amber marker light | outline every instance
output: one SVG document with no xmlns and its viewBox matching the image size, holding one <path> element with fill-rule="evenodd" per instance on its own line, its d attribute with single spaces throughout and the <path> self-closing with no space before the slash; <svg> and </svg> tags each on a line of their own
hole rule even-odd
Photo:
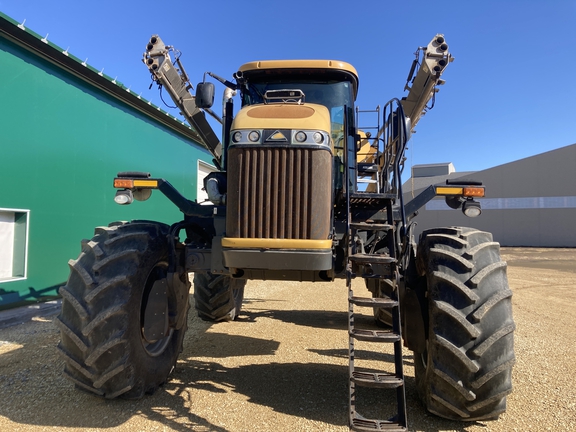
<svg viewBox="0 0 576 432">
<path fill-rule="evenodd" d="M 464 196 L 475 197 L 483 197 L 485 192 L 483 187 L 464 187 L 463 190 L 463 194 Z"/>
<path fill-rule="evenodd" d="M 451 186 L 436 186 L 436 194 L 444 196 L 447 195 L 461 196 L 472 197 L 484 197 L 485 190 L 484 187 L 467 187 L 457 186 L 459 187 Z"/>
<path fill-rule="evenodd" d="M 115 178 L 114 181 L 114 188 L 121 188 L 130 189 L 134 187 L 133 180 L 131 179 L 127 179 Z"/>
</svg>

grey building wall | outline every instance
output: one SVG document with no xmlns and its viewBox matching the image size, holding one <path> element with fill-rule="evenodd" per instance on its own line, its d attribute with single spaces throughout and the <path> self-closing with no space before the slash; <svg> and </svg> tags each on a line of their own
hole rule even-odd
<svg viewBox="0 0 576 432">
<path fill-rule="evenodd" d="M 452 210 L 444 202 L 443 198 L 435 199 L 422 208 L 416 219 L 418 225 L 415 231 L 417 237 L 425 229 L 442 226 L 469 226 L 494 233 L 494 239 L 504 246 L 563 247 L 576 247 L 576 144 L 474 173 L 453 173 L 448 176 L 441 176 L 409 179 L 403 187 L 405 200 L 409 200 L 430 184 L 445 184 L 445 178 L 464 178 L 482 181 L 486 187 L 486 197 L 481 200 L 483 211 L 478 218 L 465 217 L 460 210 Z"/>
</svg>

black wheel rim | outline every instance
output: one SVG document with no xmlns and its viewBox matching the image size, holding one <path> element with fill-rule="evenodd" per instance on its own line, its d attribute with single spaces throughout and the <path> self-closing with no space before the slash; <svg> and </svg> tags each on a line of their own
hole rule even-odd
<svg viewBox="0 0 576 432">
<path fill-rule="evenodd" d="M 167 263 L 158 263 L 151 271 L 148 276 L 145 285 L 142 296 L 140 314 L 141 341 L 145 350 L 150 356 L 155 357 L 161 355 L 166 349 L 171 339 L 174 330 L 169 327 L 167 289 L 161 289 L 157 282 L 165 281 L 167 270 Z"/>
<path fill-rule="evenodd" d="M 421 358 L 421 362 L 424 367 L 424 370 L 427 371 L 428 367 L 428 359 L 429 345 L 429 341 L 427 338 L 426 342 L 426 346 L 425 351 L 419 354 Z"/>
</svg>

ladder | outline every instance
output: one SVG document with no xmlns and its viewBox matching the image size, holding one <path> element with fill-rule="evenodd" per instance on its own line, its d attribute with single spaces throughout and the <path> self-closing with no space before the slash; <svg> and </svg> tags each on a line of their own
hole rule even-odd
<svg viewBox="0 0 576 432">
<path fill-rule="evenodd" d="M 354 248 L 353 240 L 357 230 L 377 232 L 385 231 L 389 236 L 393 236 L 394 225 L 367 221 L 350 221 L 349 228 L 348 259 L 346 273 L 346 281 L 348 292 L 349 369 L 349 425 L 352 431 L 406 431 L 407 424 L 405 400 L 405 387 L 403 371 L 402 343 L 399 299 L 397 295 L 392 298 L 362 297 L 354 295 L 351 282 L 355 276 L 375 278 L 393 278 L 397 288 L 397 279 L 396 258 L 387 254 L 367 254 Z M 383 420 L 364 417 L 358 410 L 357 387 L 369 387 L 388 392 L 396 391 L 396 412 L 391 418 Z M 374 345 L 377 352 L 380 344 L 393 344 L 393 371 L 389 371 L 391 364 L 383 360 L 378 363 L 383 366 L 381 370 L 376 370 L 372 367 L 368 368 L 361 366 L 363 350 L 359 351 L 355 348 L 360 340 L 366 345 Z M 375 328 L 356 322 L 357 308 L 380 308 L 390 310 L 392 318 L 392 328 Z M 366 202 L 367 196 L 377 194 L 354 194 L 350 197 L 352 207 L 356 202 Z M 380 201 L 387 198 L 372 198 L 372 202 Z"/>
<path fill-rule="evenodd" d="M 380 107 L 367 111 L 356 110 L 356 123 L 361 131 L 360 144 L 353 163 L 346 162 L 347 169 L 346 190 L 346 227 L 347 245 L 346 280 L 348 296 L 349 373 L 349 428 L 354 431 L 407 431 L 407 422 L 403 366 L 400 303 L 398 292 L 399 271 L 398 267 L 394 212 L 394 203 L 400 199 L 400 168 L 406 142 L 405 134 L 401 127 L 404 117 L 399 101 L 393 100 L 384 106 L 382 127 L 380 121 Z M 385 280 L 393 287 L 390 297 L 377 292 L 371 297 L 354 295 L 351 281 L 356 277 Z M 391 317 L 391 327 L 374 327 L 373 322 L 365 319 L 366 315 L 359 312 L 367 308 L 388 310 Z M 387 396 L 391 401 L 390 406 L 374 408 L 361 388 L 370 388 L 370 394 L 377 392 L 376 400 L 385 402 Z M 376 113 L 377 125 L 371 128 L 359 125 L 359 113 Z M 387 245 L 384 251 L 376 251 L 376 237 Z M 383 355 L 385 345 L 392 347 L 392 356 Z M 348 178 L 355 175 L 355 182 L 351 182 Z M 374 134 L 365 131 L 376 130 Z M 378 353 L 378 361 L 373 359 Z M 365 188 L 362 183 L 369 183 Z M 402 216 L 401 230 L 404 220 Z"/>
<path fill-rule="evenodd" d="M 357 153 L 357 163 L 356 180 L 357 184 L 367 184 L 362 190 L 373 192 L 379 190 L 380 180 L 380 170 L 378 164 L 380 157 L 379 133 L 380 127 L 380 105 L 373 110 L 361 110 L 356 106 L 356 123 L 361 134 L 361 148 Z M 359 125 L 361 114 L 363 118 L 376 115 L 375 126 Z"/>
</svg>

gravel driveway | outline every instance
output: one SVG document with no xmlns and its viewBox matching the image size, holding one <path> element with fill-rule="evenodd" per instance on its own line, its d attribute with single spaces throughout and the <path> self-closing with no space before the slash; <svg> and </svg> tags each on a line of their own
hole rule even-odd
<svg viewBox="0 0 576 432">
<path fill-rule="evenodd" d="M 51 317 L 34 319 L 27 323 L 0 330 L 0 431 L 68 430 L 147 431 L 346 431 L 347 389 L 347 340 L 346 325 L 347 295 L 344 283 L 250 282 L 246 287 L 244 311 L 237 322 L 211 325 L 191 316 L 184 350 L 169 382 L 158 392 L 139 401 L 103 400 L 75 389 L 62 375 L 63 363 L 55 347 L 60 337 Z M 502 249 L 502 256 L 507 261 L 516 325 L 515 347 L 517 360 L 513 374 L 514 391 L 508 398 L 508 411 L 495 422 L 460 423 L 444 420 L 427 414 L 416 398 L 412 356 L 408 350 L 404 353 L 410 431 L 576 431 L 576 329 L 574 310 L 576 303 L 576 249 Z"/>
</svg>

